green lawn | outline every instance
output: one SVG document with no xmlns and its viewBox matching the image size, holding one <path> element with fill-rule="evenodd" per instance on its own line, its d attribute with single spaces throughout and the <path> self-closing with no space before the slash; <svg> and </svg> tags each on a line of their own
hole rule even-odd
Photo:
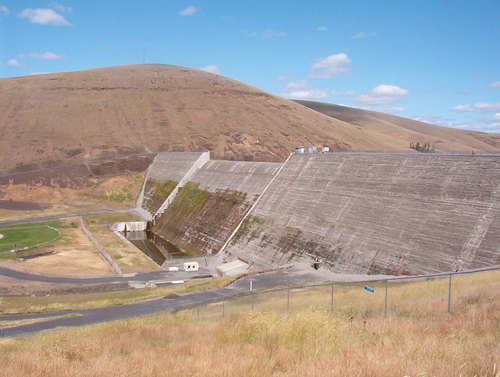
<svg viewBox="0 0 500 377">
<path fill-rule="evenodd" d="M 60 237 L 57 231 L 50 227 L 60 227 L 61 223 L 57 221 L 51 221 L 53 222 L 23 224 L 14 226 L 0 226 L 0 232 L 3 236 L 0 240 L 0 258 L 11 258 L 14 253 L 6 253 L 6 251 L 12 250 L 14 244 L 17 244 L 17 249 L 18 249 L 52 241 Z"/>
</svg>

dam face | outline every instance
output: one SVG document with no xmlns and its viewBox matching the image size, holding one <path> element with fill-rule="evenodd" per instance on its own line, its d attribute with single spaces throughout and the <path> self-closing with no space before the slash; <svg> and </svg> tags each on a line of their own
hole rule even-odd
<svg viewBox="0 0 500 377">
<path fill-rule="evenodd" d="M 278 163 L 256 162 L 224 161 L 208 160 L 193 166 L 198 159 L 198 154 L 186 155 L 190 162 L 186 164 L 179 162 L 180 154 L 172 153 L 161 153 L 161 158 L 155 159 L 147 178 L 144 194 L 143 208 L 153 213 L 158 207 L 151 205 L 152 199 L 162 198 L 164 202 L 170 194 L 175 190 L 176 196 L 163 212 L 155 217 L 151 230 L 186 251 L 186 255 L 216 254 L 270 181 L 283 165 Z M 161 185 L 150 185 L 149 191 L 147 182 L 155 180 L 159 182 L 184 182 L 181 187 L 173 185 L 172 190 L 168 190 L 160 195 L 156 194 L 163 189 Z M 180 176 L 176 167 L 180 166 L 185 174 Z"/>
<path fill-rule="evenodd" d="M 177 187 L 178 194 L 162 215 L 155 219 L 153 230 L 181 248 L 195 252 L 216 253 L 229 240 L 221 255 L 226 260 L 242 258 L 261 268 L 274 267 L 297 261 L 311 262 L 320 257 L 325 267 L 337 272 L 358 273 L 412 274 L 462 270 L 500 264 L 500 155 L 457 155 L 406 153 L 327 153 L 294 155 L 284 164 L 255 162 L 207 161 L 191 172 L 188 182 L 182 187 Z M 160 178 L 177 182 L 182 179 L 171 161 L 183 154 L 166 153 L 151 166 L 157 170 L 161 164 L 171 166 L 172 174 L 166 169 Z M 186 172 L 190 165 L 177 162 Z M 147 194 L 154 196 L 154 189 Z"/>
<path fill-rule="evenodd" d="M 500 188 L 500 156 L 473 156 L 426 154 L 333 153 L 322 154 L 294 155 L 289 161 L 250 214 L 248 223 L 240 229 L 226 250 L 229 255 L 243 256 L 263 265 L 279 265 L 291 260 L 321 258 L 333 271 L 366 273 L 413 274 L 460 270 L 500 264 L 500 227 L 499 210 Z"/>
</svg>

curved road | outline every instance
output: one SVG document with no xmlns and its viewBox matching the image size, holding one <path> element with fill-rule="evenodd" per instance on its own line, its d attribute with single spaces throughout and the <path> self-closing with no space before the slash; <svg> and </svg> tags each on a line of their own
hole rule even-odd
<svg viewBox="0 0 500 377">
<path fill-rule="evenodd" d="M 110 283 L 118 283 L 132 281 L 130 280 L 143 282 L 147 281 L 160 280 L 171 278 L 179 279 L 180 278 L 187 277 L 191 278 L 193 277 L 192 273 L 183 273 L 181 272 L 175 273 L 167 271 L 157 271 L 144 273 L 126 274 L 121 277 L 116 276 L 114 277 L 88 278 L 77 278 L 57 277 L 40 275 L 28 273 L 4 267 L 0 267 L 0 275 L 21 280 L 35 281 L 39 282 L 52 283 L 83 284 Z"/>
<path fill-rule="evenodd" d="M 169 309 L 205 303 L 214 300 L 223 299 L 249 290 L 250 280 L 253 281 L 253 289 L 259 289 L 270 288 L 284 285 L 314 283 L 321 282 L 322 278 L 312 272 L 308 273 L 292 269 L 288 269 L 253 275 L 241 278 L 227 287 L 206 291 L 187 294 L 180 296 L 167 297 L 131 304 L 84 310 L 27 315 L 12 315 L 0 316 L 0 321 L 7 321 L 29 319 L 47 318 L 46 321 L 29 324 L 8 328 L 0 329 L 0 336 L 7 337 L 13 337 L 29 335 L 45 330 L 61 327 L 73 327 L 127 318 L 159 312 Z M 77 316 L 50 320 L 50 317 L 58 316 L 72 314 Z"/>
</svg>

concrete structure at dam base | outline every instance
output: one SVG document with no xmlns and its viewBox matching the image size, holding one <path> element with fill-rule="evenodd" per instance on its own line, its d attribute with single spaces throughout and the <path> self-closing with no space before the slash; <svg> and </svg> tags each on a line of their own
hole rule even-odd
<svg viewBox="0 0 500 377">
<path fill-rule="evenodd" d="M 311 154 L 294 154 L 284 163 L 210 160 L 208 152 L 165 152 L 158 154 L 148 171 L 138 205 L 146 220 L 151 220 L 150 229 L 185 251 L 187 256 L 215 255 L 214 263 L 230 262 L 239 259 L 248 261 L 252 268 L 273 268 L 293 264 L 309 265 L 321 258 L 322 268 L 336 273 L 397 275 L 460 271 L 500 264 L 500 154 L 474 155 L 426 153 L 366 153 L 350 152 Z"/>
</svg>

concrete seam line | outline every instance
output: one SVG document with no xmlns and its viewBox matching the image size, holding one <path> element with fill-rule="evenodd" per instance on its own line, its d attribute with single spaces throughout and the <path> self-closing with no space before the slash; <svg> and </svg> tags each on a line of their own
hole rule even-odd
<svg viewBox="0 0 500 377">
<path fill-rule="evenodd" d="M 180 190 L 179 189 L 183 187 L 197 170 L 202 166 L 208 161 L 210 160 L 210 152 L 202 152 L 196 161 L 194 161 L 191 167 L 182 178 L 174 189 L 170 194 L 165 200 L 153 216 L 152 222 L 156 221 L 157 217 L 164 213 L 169 206 L 173 201 Z"/>
<path fill-rule="evenodd" d="M 148 180 L 152 167 L 154 164 L 157 158 L 159 153 L 158 152 L 150 165 L 149 165 L 145 175 L 141 190 L 139 194 L 139 196 L 136 201 L 136 207 L 142 207 L 144 196 L 144 192 L 147 180 Z"/>
<path fill-rule="evenodd" d="M 84 217 L 80 216 L 79 221 L 83 231 L 91 241 L 101 253 L 105 259 L 109 262 L 115 271 L 119 276 L 123 276 L 123 273 L 121 269 L 108 253 L 106 251 L 99 242 L 91 233 L 86 227 L 84 223 L 83 218 Z"/>
<path fill-rule="evenodd" d="M 250 214 L 260 200 L 271 185 L 280 173 L 289 160 L 293 154 L 292 152 L 285 161 L 280 167 L 277 172 L 267 185 L 242 219 L 234 230 L 216 255 L 218 255 L 222 253 L 225 249 L 231 240 L 236 234 L 237 232 L 240 228 L 243 222 Z"/>
</svg>

